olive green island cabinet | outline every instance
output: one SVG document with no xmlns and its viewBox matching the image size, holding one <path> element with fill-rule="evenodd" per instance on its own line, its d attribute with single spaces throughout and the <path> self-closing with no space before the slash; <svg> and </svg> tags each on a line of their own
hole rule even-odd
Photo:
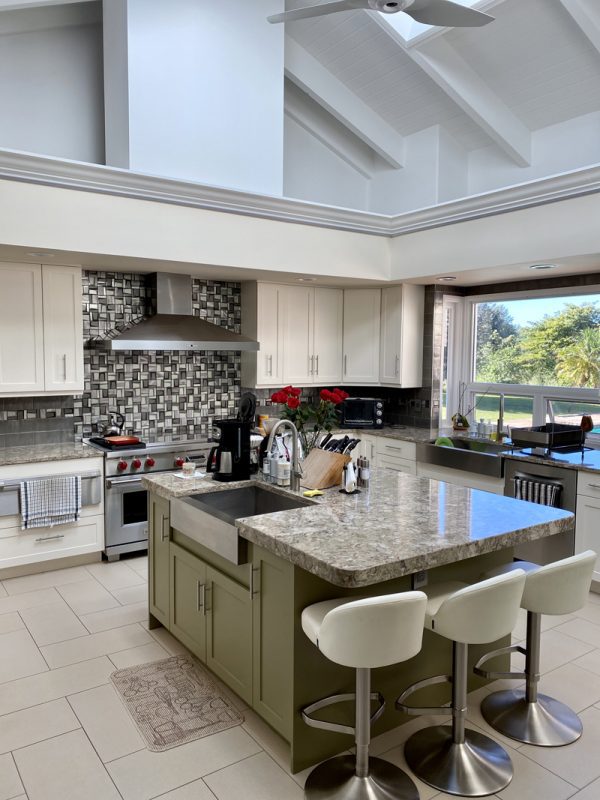
<svg viewBox="0 0 600 800">
<path fill-rule="evenodd" d="M 248 546 L 248 563 L 236 566 L 170 527 L 169 501 L 149 492 L 149 606 L 151 627 L 164 626 L 291 745 L 291 770 L 297 772 L 352 745 L 350 736 L 309 728 L 302 720 L 300 712 L 305 705 L 330 694 L 354 691 L 354 670 L 338 666 L 322 656 L 302 632 L 300 621 L 302 609 L 315 602 L 341 596 L 367 596 L 411 589 L 411 576 L 354 590 L 341 589 L 250 542 Z M 373 671 L 373 691 L 380 691 L 388 701 L 385 713 L 374 726 L 373 736 L 402 724 L 411 719 L 394 710 L 394 700 L 411 682 L 450 671 L 451 643 L 426 631 L 421 653 L 408 662 Z M 483 571 L 512 558 L 512 550 L 503 550 L 430 570 L 429 583 L 452 579 L 476 580 Z M 435 686 L 421 692 L 414 701 L 422 705 L 435 705 L 449 700 L 448 687 Z M 352 703 L 326 709 L 328 719 L 352 724 Z M 494 644 L 470 648 L 470 659 L 473 663 Z M 469 678 L 471 690 L 485 682 L 473 675 Z M 498 660 L 498 666 L 506 669 L 506 661 Z M 503 639 L 498 646 L 510 643 Z"/>
</svg>

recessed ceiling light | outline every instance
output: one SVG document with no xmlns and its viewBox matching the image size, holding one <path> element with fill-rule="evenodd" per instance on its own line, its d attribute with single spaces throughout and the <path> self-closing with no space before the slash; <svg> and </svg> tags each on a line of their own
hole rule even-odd
<svg viewBox="0 0 600 800">
<path fill-rule="evenodd" d="M 53 258 L 54 254 L 47 252 L 37 251 L 33 251 L 35 252 L 29 252 L 28 251 L 27 256 L 35 258 Z"/>
<path fill-rule="evenodd" d="M 557 268 L 557 265 L 553 264 L 535 264 L 535 265 L 528 266 L 530 270 L 534 270 L 539 271 L 549 270 Z"/>
<path fill-rule="evenodd" d="M 443 282 L 451 282 L 457 280 L 456 276 L 445 276 L 437 279 L 438 281 Z"/>
<path fill-rule="evenodd" d="M 301 278 L 297 278 L 298 282 L 316 282 L 316 278 L 310 277 L 305 277 Z"/>
</svg>

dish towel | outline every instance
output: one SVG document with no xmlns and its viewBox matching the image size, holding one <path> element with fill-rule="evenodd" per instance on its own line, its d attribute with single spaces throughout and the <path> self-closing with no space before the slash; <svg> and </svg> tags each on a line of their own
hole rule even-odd
<svg viewBox="0 0 600 800">
<path fill-rule="evenodd" d="M 560 484 L 529 480 L 521 478 L 514 478 L 515 486 L 515 498 L 554 507 L 558 505 L 561 488 Z"/>
<path fill-rule="evenodd" d="M 22 481 L 20 485 L 20 499 L 22 523 L 21 530 L 36 528 L 47 527 L 76 522 L 79 518 L 81 509 L 81 476 L 60 476 L 52 478 Z"/>
</svg>

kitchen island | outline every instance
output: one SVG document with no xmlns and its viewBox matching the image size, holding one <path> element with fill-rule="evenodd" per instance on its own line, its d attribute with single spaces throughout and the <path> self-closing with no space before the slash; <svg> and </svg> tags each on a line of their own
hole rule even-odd
<svg viewBox="0 0 600 800">
<path fill-rule="evenodd" d="M 249 542 L 244 563 L 234 565 L 170 525 L 170 504 L 175 498 L 227 490 L 248 484 L 221 484 L 205 479 L 183 480 L 169 473 L 143 478 L 150 493 L 150 624 L 163 624 L 291 744 L 292 770 L 299 770 L 352 745 L 347 736 L 307 728 L 300 716 L 300 708 L 328 694 L 353 691 L 354 673 L 326 660 L 303 634 L 299 619 L 303 608 L 312 603 L 340 596 L 366 596 L 412 589 L 415 574 L 425 571 L 430 584 L 450 579 L 476 581 L 484 570 L 511 559 L 514 544 L 561 533 L 574 523 L 572 514 L 497 495 L 381 469 L 372 478 L 370 488 L 350 497 L 331 489 L 310 506 L 237 520 L 239 535 Z M 426 631 L 421 653 L 409 662 L 374 671 L 372 686 L 386 696 L 388 707 L 373 729 L 376 735 L 408 720 L 394 709 L 394 699 L 413 681 L 449 670 L 451 643 Z M 423 702 L 435 704 L 447 700 L 442 688 L 434 687 L 423 694 Z M 352 709 L 331 709 L 329 718 L 350 722 Z M 494 645 L 470 648 L 473 662 Z M 472 676 L 472 689 L 483 682 Z"/>
</svg>

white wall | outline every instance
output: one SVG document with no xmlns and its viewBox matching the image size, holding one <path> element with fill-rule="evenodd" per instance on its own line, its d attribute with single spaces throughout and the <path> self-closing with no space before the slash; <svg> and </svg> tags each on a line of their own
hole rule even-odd
<svg viewBox="0 0 600 800">
<path fill-rule="evenodd" d="M 127 0 L 129 92 L 129 150 L 130 168 L 135 171 L 197 181 L 202 183 L 281 196 L 283 183 L 283 26 L 268 25 L 266 15 L 283 10 L 283 0 L 209 2 L 192 0 Z"/>
<path fill-rule="evenodd" d="M 95 163 L 104 163 L 103 83 L 102 78 L 102 37 L 99 4 L 87 3 L 83 5 L 56 6 L 18 11 L 3 11 L 0 20 L 0 147 Z"/>
</svg>

